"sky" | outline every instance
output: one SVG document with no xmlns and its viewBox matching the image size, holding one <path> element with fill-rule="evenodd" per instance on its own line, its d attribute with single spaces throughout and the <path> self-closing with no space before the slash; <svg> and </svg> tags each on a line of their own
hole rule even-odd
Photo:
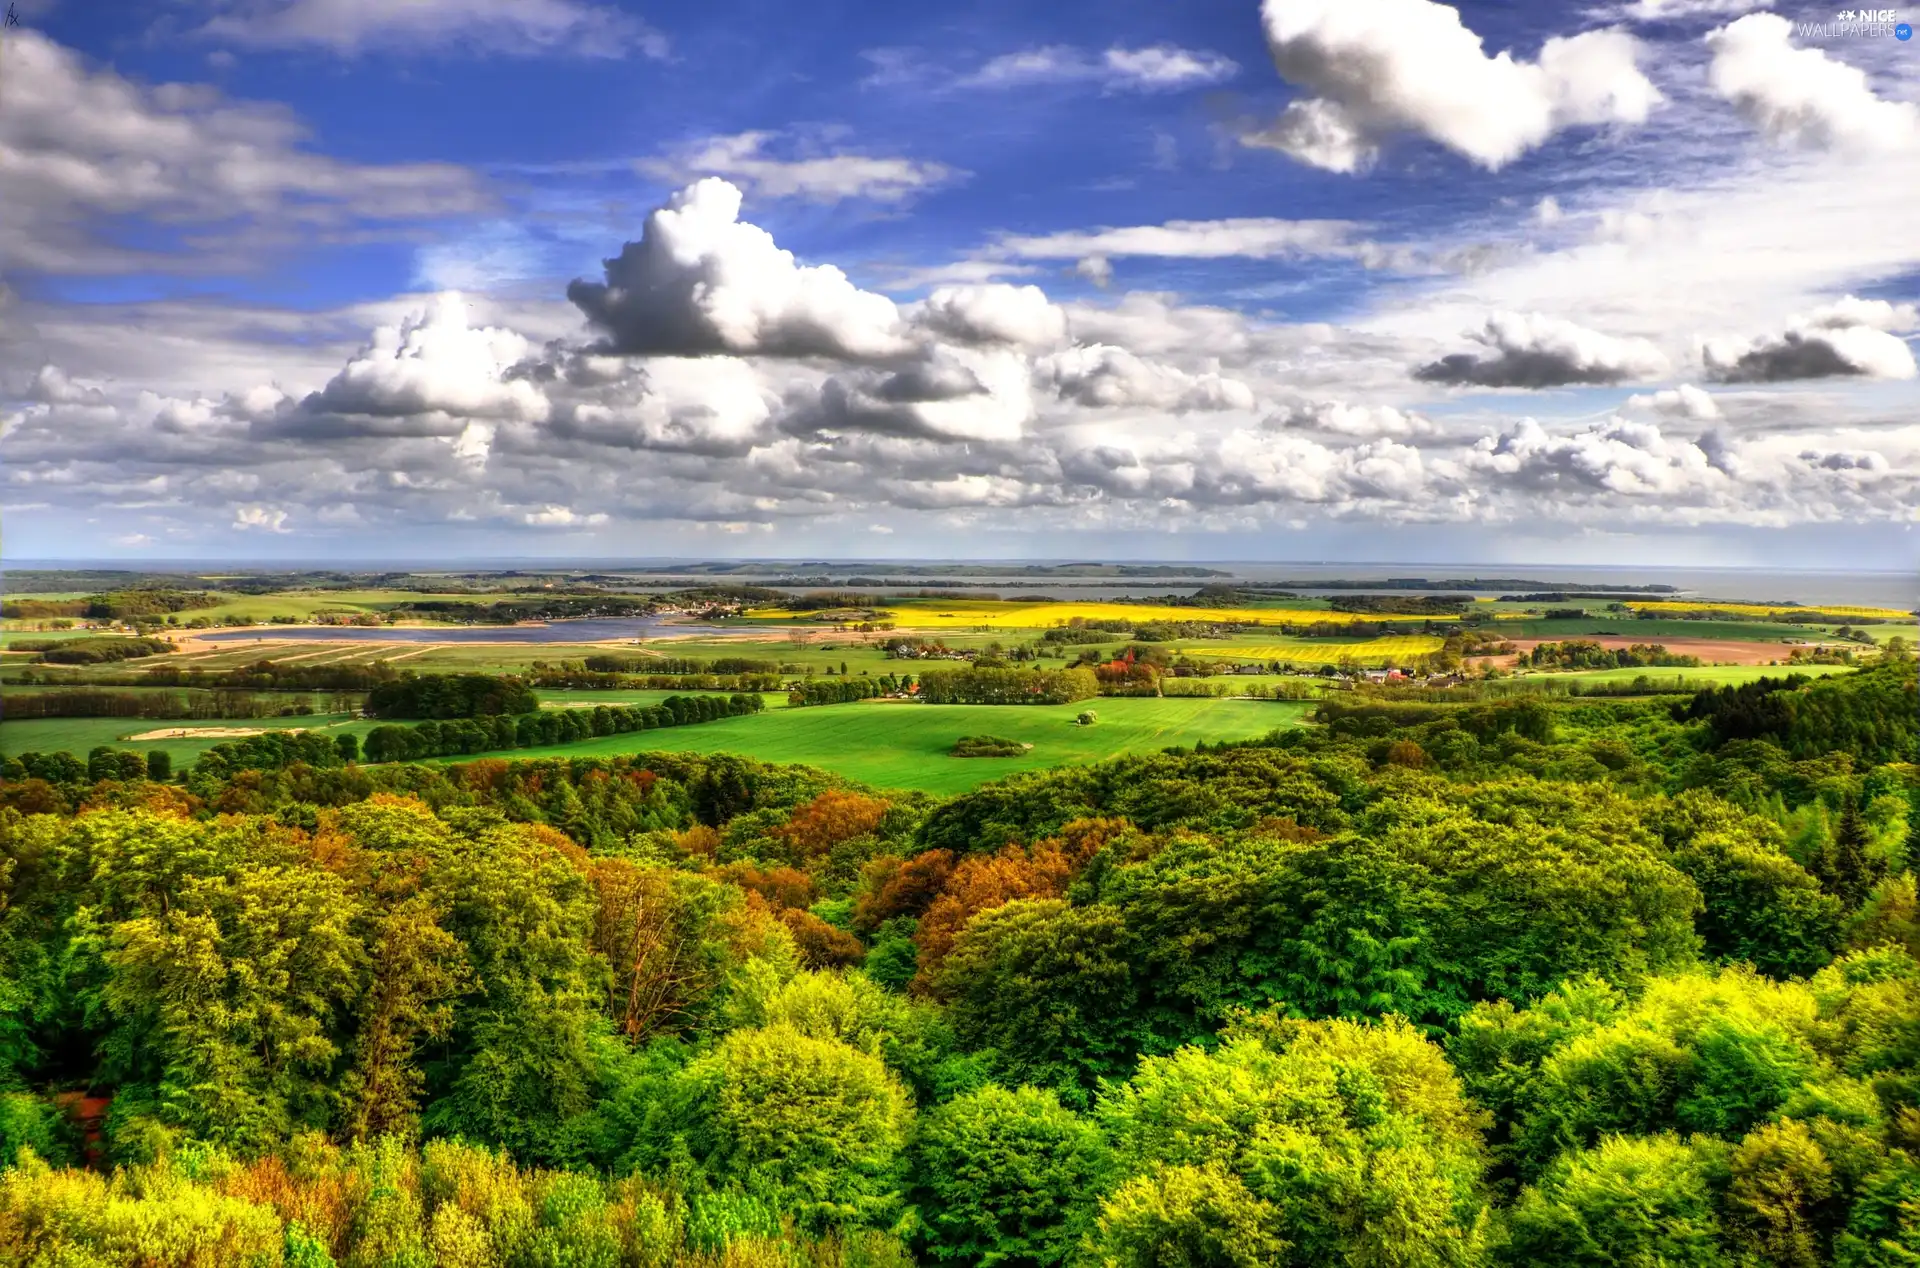
<svg viewBox="0 0 1920 1268">
<path fill-rule="evenodd" d="M 521 557 L 1149 558 L 1910 568 L 1920 564 L 1920 49 L 1905 9 L 1866 26 L 1791 0 L 1652 0 L 1444 5 L 1425 0 L 1054 0 L 1036 3 L 720 0 L 18 0 L 0 43 L 0 502 L 7 559 L 345 559 Z"/>
</svg>

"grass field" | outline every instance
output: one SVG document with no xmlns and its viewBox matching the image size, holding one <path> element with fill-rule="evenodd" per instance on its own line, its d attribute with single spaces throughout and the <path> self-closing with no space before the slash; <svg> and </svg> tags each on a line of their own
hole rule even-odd
<svg viewBox="0 0 1920 1268">
<path fill-rule="evenodd" d="M 1323 640 L 1284 640 L 1232 645 L 1182 644 L 1179 649 L 1194 657 L 1224 658 L 1245 661 L 1276 661 L 1318 665 L 1339 664 L 1348 658 L 1360 665 L 1400 664 L 1442 649 L 1443 639 L 1428 635 L 1404 635 L 1346 642 Z"/>
<path fill-rule="evenodd" d="M 1322 621 L 1343 624 L 1365 621 L 1425 621 L 1423 616 L 1377 616 L 1334 612 L 1323 606 L 1213 608 L 1102 602 L 1014 602 L 979 599 L 885 601 L 875 605 L 900 627 L 943 629 L 1043 630 L 1078 618 L 1088 620 L 1166 621 L 1277 624 L 1302 624 Z M 806 620 L 811 614 L 782 609 L 759 609 L 746 613 L 749 618 L 767 620 Z"/>
<path fill-rule="evenodd" d="M 1208 741 L 1257 737 L 1276 727 L 1296 725 L 1311 703 L 1207 699 L 1115 698 L 1058 706 L 947 706 L 875 702 L 783 710 L 711 723 L 600 738 L 571 745 L 513 751 L 502 756 L 528 757 L 608 755 L 641 751 L 728 752 L 775 763 L 801 763 L 828 769 L 874 786 L 951 794 L 1012 773 Z M 1034 745 L 1023 756 L 1011 758 L 953 758 L 947 753 L 960 736 L 986 733 Z M 1078 727 L 1074 718 L 1089 707 L 1099 715 L 1094 727 Z"/>
</svg>

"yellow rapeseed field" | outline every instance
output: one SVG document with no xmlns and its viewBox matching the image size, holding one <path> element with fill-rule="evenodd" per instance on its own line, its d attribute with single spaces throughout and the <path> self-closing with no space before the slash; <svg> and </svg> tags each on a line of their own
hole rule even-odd
<svg viewBox="0 0 1920 1268">
<path fill-rule="evenodd" d="M 1421 635 L 1403 635 L 1348 642 L 1321 641 L 1229 647 L 1197 647 L 1183 650 L 1190 656 L 1232 659 L 1237 662 L 1278 661 L 1299 664 L 1340 664 L 1347 658 L 1358 664 L 1405 664 L 1420 656 L 1439 651 L 1444 643 L 1440 637 Z"/>
<path fill-rule="evenodd" d="M 1631 601 L 1628 606 L 1637 611 L 1716 611 L 1748 616 L 1793 615 L 1817 614 L 1838 619 L 1872 617 L 1894 620 L 1907 620 L 1911 614 L 1893 609 L 1837 605 L 1765 605 L 1702 601 L 1662 600 L 1658 601 Z"/>
<path fill-rule="evenodd" d="M 1344 624 L 1366 621 L 1422 621 L 1430 618 L 1418 616 L 1381 616 L 1341 613 L 1318 609 L 1181 607 L 1092 601 L 1027 603 L 987 600 L 891 600 L 875 607 L 900 627 L 943 629 L 1042 629 L 1069 623 L 1072 619 L 1101 620 L 1213 622 L 1272 625 L 1302 625 L 1322 622 Z M 809 615 L 771 607 L 747 612 L 748 617 L 779 619 Z"/>
</svg>

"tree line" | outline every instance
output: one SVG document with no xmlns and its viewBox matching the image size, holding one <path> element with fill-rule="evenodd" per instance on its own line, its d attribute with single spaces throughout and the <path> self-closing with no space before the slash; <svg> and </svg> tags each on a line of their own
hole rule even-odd
<svg viewBox="0 0 1920 1268">
<path fill-rule="evenodd" d="M 789 693 L 789 707 L 802 707 L 846 703 L 883 697 L 903 688 L 902 683 L 912 683 L 911 675 L 897 679 L 891 674 L 876 678 L 868 676 L 810 679 L 792 684 Z"/>
<path fill-rule="evenodd" d="M 358 708 L 362 702 L 359 696 L 340 694 L 320 699 L 317 707 L 312 701 L 289 702 L 286 698 L 235 691 L 112 691 L 78 687 L 55 691 L 7 693 L 4 703 L 6 717 L 18 720 L 65 717 L 114 717 L 170 720 L 258 719 L 298 712 L 347 712 Z"/>
<path fill-rule="evenodd" d="M 264 659 L 250 665 L 221 670 L 196 666 L 156 665 L 145 667 L 139 672 L 112 677 L 91 676 L 90 685 L 120 687 L 152 686 L 261 691 L 345 691 L 364 692 L 397 677 L 400 672 L 383 660 L 351 664 L 325 665 L 290 664 Z"/>
<path fill-rule="evenodd" d="M 221 596 L 206 591 L 186 591 L 170 588 L 132 588 L 92 594 L 76 599 L 14 598 L 0 605 L 0 615 L 8 619 L 29 619 L 55 617 L 71 617 L 99 620 L 124 620 L 142 617 L 156 617 L 219 605 Z"/>
<path fill-rule="evenodd" d="M 174 652 L 174 646 L 165 640 L 139 637 L 114 637 L 110 636 L 51 640 L 17 640 L 11 645 L 14 650 L 38 653 L 37 660 L 42 663 L 66 665 L 86 665 L 107 664 Z"/>
<path fill-rule="evenodd" d="M 919 676 L 919 699 L 936 704 L 1064 704 L 1097 696 L 1100 684 L 1091 670 L 1076 667 L 1063 670 L 974 668 L 968 669 L 928 669 Z"/>
<path fill-rule="evenodd" d="M 788 678 L 777 673 L 628 673 L 595 671 L 583 668 L 535 669 L 531 677 L 531 686 L 544 689 L 585 690 L 633 690 L 709 691 L 713 690 L 767 692 L 783 691 Z"/>
<path fill-rule="evenodd" d="M 1698 656 L 1671 653 L 1663 644 L 1635 644 L 1619 648 L 1610 648 L 1592 640 L 1570 640 L 1558 642 L 1542 642 L 1525 655 L 1525 663 L 1532 667 L 1573 670 L 1652 667 L 1698 667 L 1702 664 Z"/>
<path fill-rule="evenodd" d="M 764 699 L 755 693 L 729 696 L 672 696 L 653 706 L 605 706 L 553 709 L 519 715 L 485 715 L 405 726 L 377 726 L 367 734 L 363 746 L 367 761 L 383 762 L 463 755 L 495 750 L 568 744 L 599 737 L 713 721 L 758 713 L 764 709 Z"/>
</svg>

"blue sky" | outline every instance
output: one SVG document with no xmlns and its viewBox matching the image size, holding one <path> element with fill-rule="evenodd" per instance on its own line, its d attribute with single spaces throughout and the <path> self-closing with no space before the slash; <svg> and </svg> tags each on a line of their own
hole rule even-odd
<svg viewBox="0 0 1920 1268">
<path fill-rule="evenodd" d="M 0 231 L 0 483 L 12 557 L 742 554 L 1057 556 L 1122 541 L 1128 554 L 1175 557 L 1555 559 L 1821 563 L 1884 549 L 1889 567 L 1912 562 L 1920 428 L 1912 349 L 1920 274 L 1920 46 L 1885 32 L 1812 30 L 1826 9 L 1740 0 L 1639 0 L 1580 7 L 1315 0 L 1013 4 L 618 4 L 587 0 L 17 0 L 23 24 L 0 50 L 0 155 L 17 213 Z"/>
</svg>

